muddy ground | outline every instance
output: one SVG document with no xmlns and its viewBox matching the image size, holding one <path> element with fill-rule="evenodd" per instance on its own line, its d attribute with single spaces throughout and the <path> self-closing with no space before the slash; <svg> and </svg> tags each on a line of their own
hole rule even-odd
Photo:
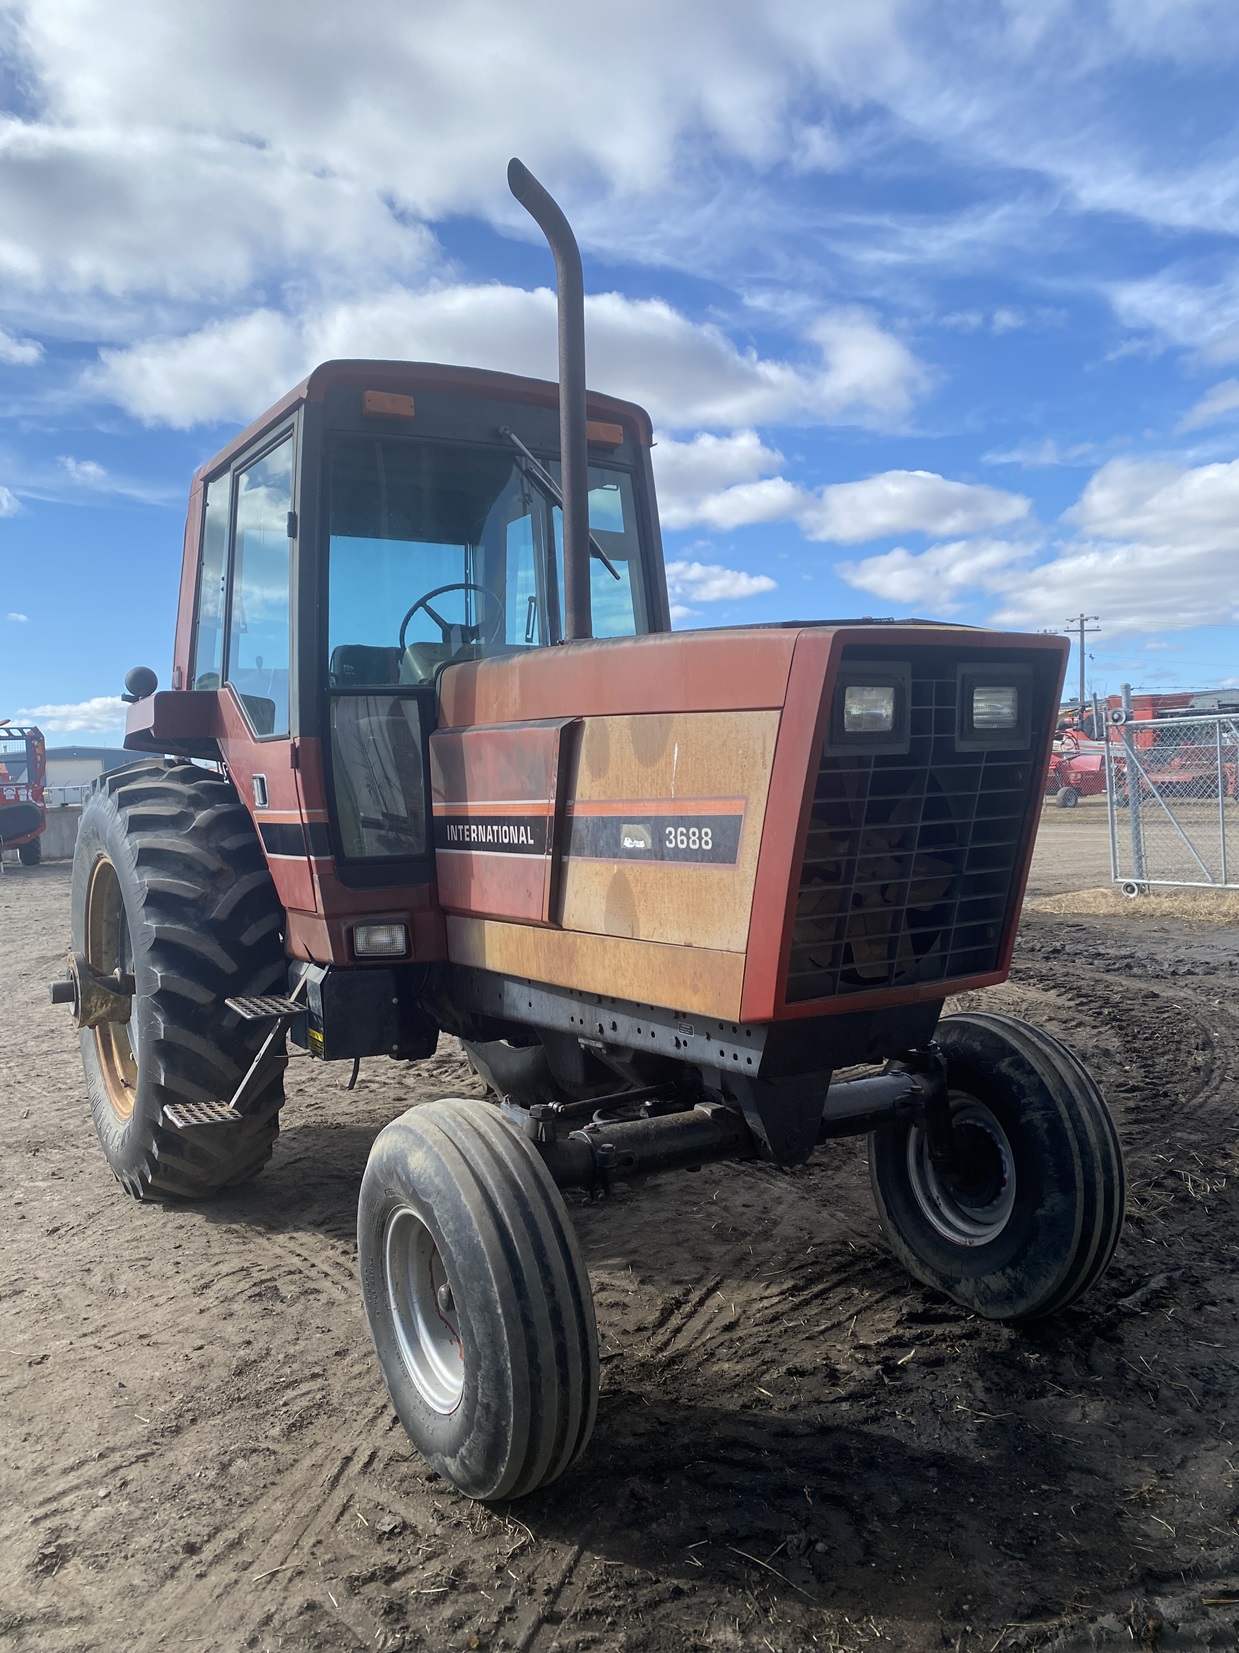
<svg viewBox="0 0 1239 1653">
<path fill-rule="evenodd" d="M 342 1069 L 293 1061 L 284 1131 L 270 1167 L 245 1193 L 199 1207 L 138 1207 L 113 1184 L 94 1140 L 68 1014 L 46 1003 L 67 928 L 68 866 L 50 865 L 0 878 L 0 1199 L 0 1647 L 16 1650 L 274 1649 L 771 1650 L 1236 1645 L 1239 1616 L 1239 1316 L 1236 1271 L 1239 930 L 1159 919 L 1026 917 L 1013 981 L 984 1002 L 1034 1019 L 1076 1047 L 1097 1075 L 1119 1122 L 1131 1176 L 1128 1223 L 1113 1270 L 1080 1307 L 1032 1330 L 991 1326 L 909 1282 L 885 1251 L 875 1226 L 861 1142 L 835 1143 L 803 1171 L 718 1167 L 574 1208 L 597 1296 L 604 1377 L 597 1431 L 585 1461 L 558 1484 L 512 1507 L 479 1508 L 427 1471 L 394 1421 L 366 1334 L 355 1277 L 354 1200 L 370 1141 L 388 1119 L 419 1098 L 477 1091 L 454 1048 L 414 1069 L 368 1061 L 351 1096 Z M 1050 878 L 1062 871 L 1057 820 Z"/>
</svg>

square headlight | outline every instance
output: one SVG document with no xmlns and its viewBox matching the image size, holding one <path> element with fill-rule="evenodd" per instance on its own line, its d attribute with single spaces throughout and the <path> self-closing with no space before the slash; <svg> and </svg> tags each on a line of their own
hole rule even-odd
<svg viewBox="0 0 1239 1653">
<path fill-rule="evenodd" d="M 1002 661 L 991 663 L 977 661 L 961 664 L 957 669 L 956 747 L 962 751 L 1004 750 L 1014 751 L 1027 749 L 1031 743 L 1034 706 L 1034 675 L 1031 666 Z"/>
<path fill-rule="evenodd" d="M 852 656 L 849 649 L 840 665 L 833 692 L 826 749 L 854 755 L 904 752 L 908 751 L 911 697 L 911 668 L 909 663 L 882 659 L 868 660 Z"/>
<path fill-rule="evenodd" d="M 971 724 L 974 731 L 1009 731 L 1018 728 L 1020 719 L 1019 688 L 1013 685 L 976 684 L 972 689 Z"/>
<path fill-rule="evenodd" d="M 358 957 L 406 957 L 409 949 L 407 925 L 396 923 L 354 925 L 352 933 L 354 954 Z"/>
<path fill-rule="evenodd" d="M 887 685 L 871 685 L 851 684 L 845 686 L 843 702 L 843 727 L 845 734 L 881 734 L 891 732 L 894 727 L 896 708 L 896 689 L 894 683 Z"/>
</svg>

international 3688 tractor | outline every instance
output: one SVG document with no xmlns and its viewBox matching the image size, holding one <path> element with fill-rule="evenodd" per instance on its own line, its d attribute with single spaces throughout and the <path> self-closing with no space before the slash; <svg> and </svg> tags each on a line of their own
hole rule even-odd
<svg viewBox="0 0 1239 1653">
<path fill-rule="evenodd" d="M 127 747 L 153 755 L 100 779 L 83 812 L 73 872 L 71 976 L 52 995 L 73 1005 L 95 1122 L 114 1175 L 137 1198 L 203 1198 L 253 1177 L 269 1157 L 279 1128 L 286 1034 L 323 1060 L 429 1057 L 441 1032 L 459 1037 L 494 1097 L 424 1102 L 387 1126 L 374 1143 L 359 1196 L 358 1237 L 364 1307 L 395 1412 L 428 1461 L 475 1498 L 510 1498 L 555 1479 L 585 1450 L 595 1415 L 599 1359 L 590 1287 L 561 1193 L 728 1158 L 795 1167 L 835 1137 L 864 1133 L 881 1229 L 910 1274 L 983 1315 L 1008 1321 L 1054 1314 L 1105 1271 L 1123 1222 L 1123 1160 L 1105 1103 L 1077 1058 L 1040 1030 L 994 1012 L 940 1016 L 947 997 L 1007 977 L 1059 701 L 1066 641 L 910 621 L 809 622 L 672 633 L 651 473 L 649 418 L 639 407 L 585 390 L 581 270 L 572 231 L 545 190 L 515 161 L 508 178 L 555 252 L 560 300 L 560 384 L 441 365 L 349 360 L 322 365 L 199 471 L 191 490 L 171 688 L 131 671 Z M 833 1084 L 832 1072 L 860 1065 L 881 1071 Z"/>
</svg>

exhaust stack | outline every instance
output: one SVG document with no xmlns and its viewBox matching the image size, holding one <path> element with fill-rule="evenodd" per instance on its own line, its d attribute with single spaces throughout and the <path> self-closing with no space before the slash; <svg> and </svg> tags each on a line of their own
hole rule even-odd
<svg viewBox="0 0 1239 1653">
<path fill-rule="evenodd" d="M 555 261 L 557 285 L 561 485 L 563 505 L 565 630 L 566 641 L 592 637 L 588 495 L 588 468 L 583 279 L 579 249 L 571 227 L 558 204 L 519 159 L 513 158 L 508 165 L 508 183 L 514 198 L 530 213 L 545 235 Z"/>
</svg>

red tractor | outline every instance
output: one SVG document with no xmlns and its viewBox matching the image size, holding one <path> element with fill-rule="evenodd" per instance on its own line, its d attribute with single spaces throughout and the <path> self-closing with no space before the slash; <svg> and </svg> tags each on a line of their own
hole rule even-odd
<svg viewBox="0 0 1239 1653">
<path fill-rule="evenodd" d="M 732 1158 L 795 1167 L 836 1137 L 867 1133 L 877 1215 L 893 1253 L 915 1278 L 995 1320 L 1045 1317 L 1073 1302 L 1106 1270 L 1123 1222 L 1123 1159 L 1106 1105 L 1076 1056 L 1035 1027 L 989 1010 L 940 1017 L 947 997 L 1007 978 L 1059 702 L 1066 640 L 912 622 L 808 622 L 672 633 L 644 410 L 585 389 L 581 265 L 567 220 L 517 161 L 508 179 L 552 243 L 560 294 L 560 383 L 444 365 L 349 360 L 322 365 L 198 472 L 190 496 L 171 689 L 134 669 L 126 745 L 150 757 L 101 778 L 84 808 L 74 861 L 72 967 L 52 997 L 72 1004 L 96 1127 L 113 1174 L 137 1198 L 202 1198 L 254 1176 L 273 1151 L 283 1094 L 285 1034 L 323 1061 L 428 1058 L 443 1032 L 460 1038 L 494 1098 L 428 1101 L 387 1125 L 375 1141 L 359 1194 L 361 1295 L 395 1412 L 427 1460 L 473 1497 L 510 1498 L 555 1479 L 584 1451 L 595 1420 L 599 1352 L 589 1283 L 562 1194 Z"/>
<path fill-rule="evenodd" d="M 0 725 L 0 850 L 17 849 L 22 865 L 33 866 L 40 863 L 42 850 L 41 838 L 46 828 L 45 784 L 46 778 L 46 749 L 43 735 L 37 727 L 14 725 L 5 719 Z"/>
<path fill-rule="evenodd" d="M 1105 743 L 1087 738 L 1074 729 L 1063 729 L 1056 738 L 1051 753 L 1047 778 L 1046 791 L 1060 808 L 1075 808 L 1081 797 L 1105 795 L 1107 789 Z"/>
</svg>

